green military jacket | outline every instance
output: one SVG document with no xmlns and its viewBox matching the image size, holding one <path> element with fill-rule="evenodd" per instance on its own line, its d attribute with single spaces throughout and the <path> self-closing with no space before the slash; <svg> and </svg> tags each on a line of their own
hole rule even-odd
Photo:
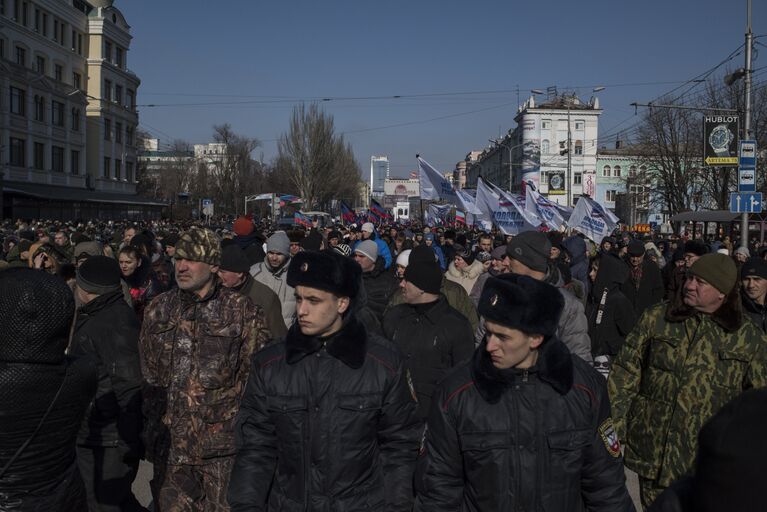
<svg viewBox="0 0 767 512">
<path fill-rule="evenodd" d="M 747 388 L 767 386 L 767 339 L 753 323 L 742 316 L 740 309 L 724 305 L 711 316 L 687 309 L 683 315 L 671 314 L 669 303 L 662 303 L 648 309 L 630 334 L 613 364 L 608 383 L 615 426 L 625 448 L 625 464 L 644 478 L 657 479 L 659 485 L 668 486 L 677 478 L 692 471 L 697 449 L 698 434 L 705 422 L 730 400 Z"/>
</svg>

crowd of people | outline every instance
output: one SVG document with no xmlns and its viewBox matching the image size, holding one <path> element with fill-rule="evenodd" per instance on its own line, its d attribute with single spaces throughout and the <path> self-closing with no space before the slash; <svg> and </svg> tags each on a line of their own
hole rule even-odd
<svg viewBox="0 0 767 512">
<path fill-rule="evenodd" d="M 767 246 L 738 247 L 728 238 L 705 240 L 617 232 L 595 243 L 579 233 L 527 231 L 514 236 L 468 228 L 360 224 L 282 230 L 263 221 L 242 217 L 211 226 L 157 221 L 143 223 L 19 221 L 0 225 L 0 319 L 3 334 L 0 346 L 0 510 L 142 511 L 130 488 L 143 458 L 153 464 L 152 493 L 154 511 L 339 510 L 492 510 L 634 511 L 625 483 L 625 466 L 638 474 L 642 508 L 653 511 L 759 510 L 759 483 L 767 474 L 758 431 L 767 426 L 767 312 Z"/>
</svg>

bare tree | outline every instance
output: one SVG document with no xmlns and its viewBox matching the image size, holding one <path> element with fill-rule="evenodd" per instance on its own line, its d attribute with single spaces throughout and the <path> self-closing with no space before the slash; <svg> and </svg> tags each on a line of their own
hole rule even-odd
<svg viewBox="0 0 767 512">
<path fill-rule="evenodd" d="M 302 197 L 306 206 L 326 208 L 333 199 L 352 199 L 358 194 L 360 178 L 360 168 L 354 157 L 351 146 L 345 143 L 343 137 L 335 134 L 333 117 L 323 112 L 314 103 L 308 107 L 303 104 L 294 107 L 290 123 L 289 131 L 281 136 L 278 145 L 278 153 L 273 172 L 286 177 L 296 194 Z"/>
</svg>

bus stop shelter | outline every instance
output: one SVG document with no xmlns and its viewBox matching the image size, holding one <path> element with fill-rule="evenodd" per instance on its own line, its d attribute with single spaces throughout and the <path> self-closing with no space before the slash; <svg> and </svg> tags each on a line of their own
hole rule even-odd
<svg viewBox="0 0 767 512">
<path fill-rule="evenodd" d="M 739 228 L 742 214 L 730 212 L 729 210 L 701 210 L 684 212 L 674 215 L 670 220 L 675 223 L 692 223 L 691 229 L 693 238 L 695 237 L 698 225 L 703 224 L 702 232 L 705 238 L 710 223 L 716 224 L 716 232 L 719 232 L 720 227 L 724 227 L 725 233 L 732 237 L 734 233 L 738 231 L 735 227 Z M 765 221 L 767 217 L 764 213 L 753 213 L 749 215 L 749 233 L 752 237 L 757 226 L 760 234 L 760 241 L 763 242 L 765 233 Z"/>
</svg>

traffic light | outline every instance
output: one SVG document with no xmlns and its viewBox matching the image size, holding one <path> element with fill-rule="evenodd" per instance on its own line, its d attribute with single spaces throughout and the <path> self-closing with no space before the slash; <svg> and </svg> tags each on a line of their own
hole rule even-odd
<svg viewBox="0 0 767 512">
<path fill-rule="evenodd" d="M 560 149 L 559 153 L 561 157 L 562 156 L 568 153 L 569 149 L 568 150 L 566 141 L 560 141 L 559 144 Z"/>
</svg>

